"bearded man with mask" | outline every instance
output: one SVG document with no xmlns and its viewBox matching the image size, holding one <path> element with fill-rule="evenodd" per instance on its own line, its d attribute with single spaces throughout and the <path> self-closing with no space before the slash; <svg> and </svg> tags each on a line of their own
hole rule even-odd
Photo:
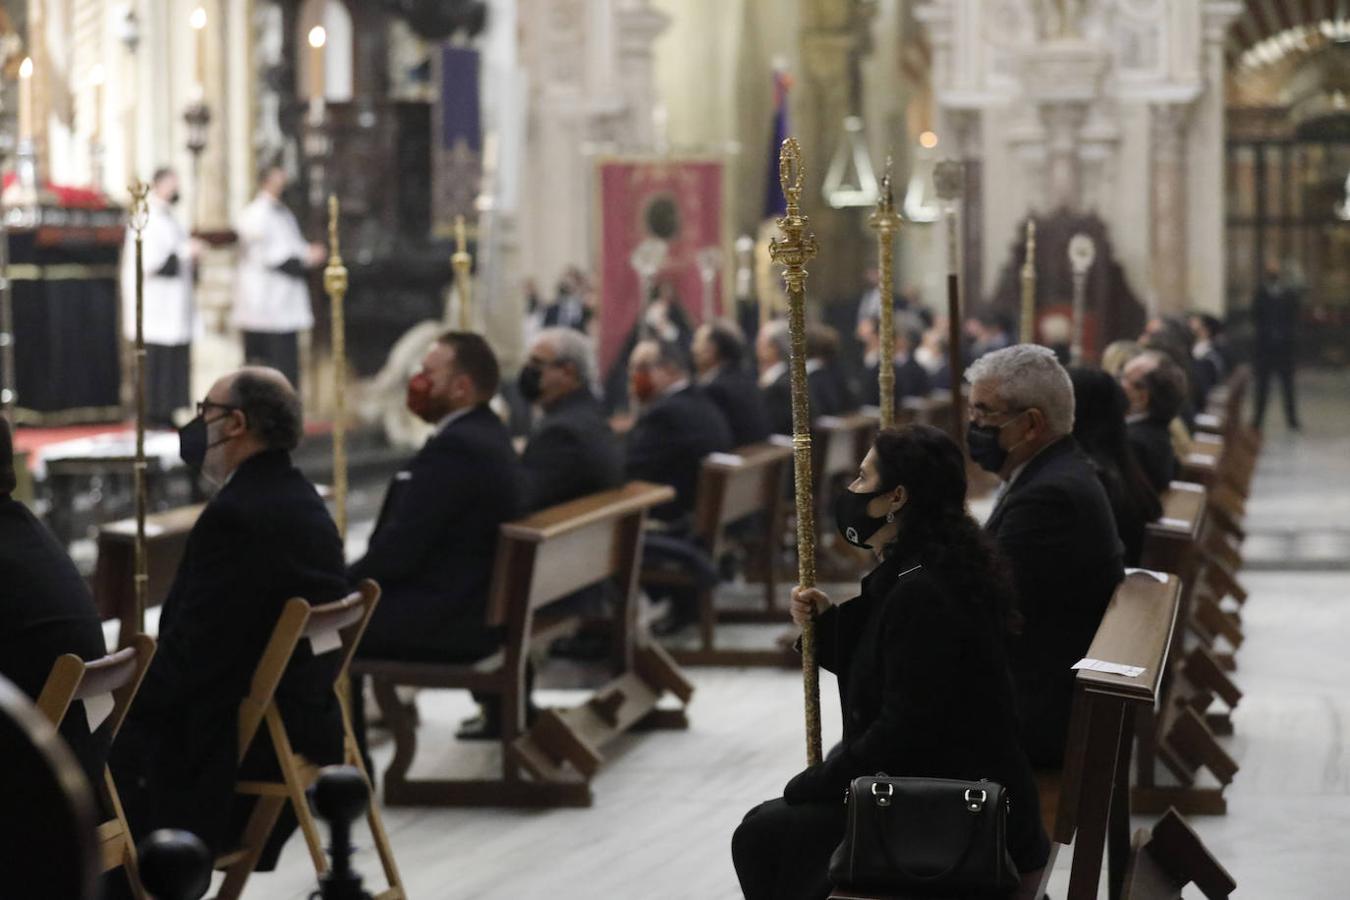
<svg viewBox="0 0 1350 900">
<path fill-rule="evenodd" d="M 410 411 L 437 428 L 423 447 L 391 481 L 365 556 L 349 569 L 351 580 L 371 578 L 381 585 L 382 597 L 357 652 L 361 657 L 416 662 L 459 663 L 477 661 L 495 652 L 501 646 L 502 632 L 486 626 L 486 608 L 500 525 L 521 513 L 518 466 L 507 428 L 488 405 L 498 388 L 501 373 L 494 352 L 480 334 L 452 331 L 441 335 L 424 357 L 421 369 L 409 382 L 407 400 Z M 359 739 L 365 741 L 358 679 L 353 679 L 353 716 Z"/>
<path fill-rule="evenodd" d="M 540 332 L 531 346 L 528 361 L 519 374 L 518 385 L 523 399 L 542 410 L 542 416 L 533 428 L 521 458 L 523 497 L 526 509 L 537 510 L 618 486 L 623 482 L 623 459 L 621 449 L 591 388 L 596 369 L 592 340 L 570 327 L 554 327 Z"/>
<path fill-rule="evenodd" d="M 985 527 L 1011 566 L 1016 595 L 1018 626 L 1008 652 L 1018 700 L 1024 749 L 1034 766 L 1056 766 L 1062 763 L 1074 682 L 1073 664 L 1085 656 L 1115 588 L 1123 578 L 1121 545 L 1108 499 L 1090 463 L 1073 438 L 1074 400 L 1072 381 L 1049 347 L 1017 345 L 982 356 L 966 373 L 971 386 L 967 440 L 971 458 L 983 468 L 998 475 L 1003 483 L 997 503 Z"/>
<path fill-rule="evenodd" d="M 230 849 L 249 807 L 233 805 L 236 779 L 259 775 L 252 761 L 237 765 L 237 711 L 266 645 L 288 599 L 299 596 L 316 605 L 338 600 L 348 592 L 342 546 L 335 524 L 315 489 L 290 459 L 304 432 L 300 399 L 282 374 L 272 369 L 246 368 L 218 380 L 197 407 L 197 417 L 180 430 L 182 459 L 219 488 L 191 530 L 181 564 L 161 611 L 158 649 L 113 748 L 110 763 L 136 839 L 162 827 L 182 828 L 197 834 L 216 853 Z M 315 655 L 303 644 L 283 676 L 276 696 L 293 748 L 319 766 L 342 761 L 341 714 L 333 690 L 338 654 Z M 295 823 L 288 810 L 279 821 L 260 868 L 270 868 Z"/>
</svg>

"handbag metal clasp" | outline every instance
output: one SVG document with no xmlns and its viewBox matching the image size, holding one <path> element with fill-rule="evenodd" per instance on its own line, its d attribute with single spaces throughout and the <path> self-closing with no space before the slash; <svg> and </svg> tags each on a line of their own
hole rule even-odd
<svg viewBox="0 0 1350 900">
<path fill-rule="evenodd" d="M 968 811 L 975 813 L 980 812 L 987 801 L 987 793 L 983 790 L 967 789 L 964 793 L 964 798 Z"/>
<path fill-rule="evenodd" d="M 871 794 L 876 798 L 876 802 L 879 807 L 886 807 L 890 805 L 894 790 L 893 785 L 888 783 L 874 782 L 871 787 Z M 884 794 L 881 789 L 884 788 Z"/>
</svg>

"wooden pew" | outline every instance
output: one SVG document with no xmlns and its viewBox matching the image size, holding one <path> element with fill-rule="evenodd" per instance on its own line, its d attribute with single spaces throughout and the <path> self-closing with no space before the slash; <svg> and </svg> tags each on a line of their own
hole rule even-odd
<svg viewBox="0 0 1350 900">
<path fill-rule="evenodd" d="M 1182 813 L 1221 814 L 1227 810 L 1221 788 L 1198 787 L 1195 783 L 1200 767 L 1208 768 L 1224 785 L 1231 781 L 1238 767 L 1219 743 L 1190 696 L 1193 690 L 1209 691 L 1214 695 L 1233 697 L 1235 689 L 1207 678 L 1215 668 L 1193 662 L 1180 672 L 1185 653 L 1185 636 L 1188 629 L 1208 641 L 1208 612 L 1197 617 L 1197 608 L 1208 609 L 1214 601 L 1196 588 L 1205 579 L 1205 559 L 1199 548 L 1206 521 L 1207 508 L 1205 490 L 1199 486 L 1176 482 L 1163 496 L 1164 516 L 1148 526 L 1142 561 L 1147 568 L 1178 575 L 1185 586 L 1180 595 L 1178 627 L 1174 632 L 1170 657 L 1178 671 L 1165 671 L 1161 702 L 1154 708 L 1141 710 L 1137 725 L 1136 782 L 1132 795 L 1136 811 L 1157 813 L 1175 805 Z M 1177 788 L 1158 784 L 1158 764 L 1165 766 L 1181 783 Z"/>
<path fill-rule="evenodd" d="M 671 655 L 680 665 L 797 666 L 797 656 L 784 649 L 765 650 L 716 648 L 714 635 L 717 622 L 754 622 L 786 624 L 789 620 L 788 610 L 777 605 L 777 552 L 781 546 L 786 500 L 783 492 L 792 463 L 792 449 L 771 442 L 743 447 L 731 454 L 715 453 L 703 460 L 695 506 L 693 535 L 716 563 L 728 549 L 727 528 L 760 517 L 764 530 L 753 543 L 757 571 L 762 572 L 764 588 L 763 609 L 717 612 L 713 589 L 699 592 L 700 647 L 696 649 L 671 649 Z M 642 584 L 686 585 L 691 581 L 680 573 L 644 570 L 641 577 Z"/>
<path fill-rule="evenodd" d="M 876 432 L 878 421 L 861 410 L 839 416 L 821 416 L 813 424 L 813 484 L 816 503 L 817 549 L 823 577 L 853 577 L 868 564 L 868 558 L 836 536 L 833 521 L 833 504 L 838 492 L 852 482 Z"/>
<path fill-rule="evenodd" d="M 488 624 L 506 628 L 503 650 L 479 663 L 464 665 L 357 659 L 351 671 L 372 676 L 376 697 L 395 738 L 395 755 L 384 775 L 384 798 L 388 805 L 541 806 L 590 806 L 592 799 L 590 781 L 603 760 L 601 750 L 611 739 L 635 727 L 687 728 L 684 710 L 694 690 L 668 655 L 639 631 L 637 615 L 638 585 L 644 525 L 649 510 L 674 498 L 672 488 L 633 481 L 623 487 L 553 507 L 502 526 L 488 606 Z M 548 620 L 546 606 L 579 590 L 612 579 L 620 591 L 615 610 L 616 679 L 595 692 L 588 702 L 569 710 L 544 710 L 528 732 L 525 726 L 527 657 L 533 645 L 543 645 L 576 625 L 575 616 Z M 502 777 L 485 779 L 408 779 L 416 748 L 416 716 L 395 694 L 396 685 L 471 690 L 502 697 Z M 668 692 L 682 704 L 680 709 L 657 709 L 657 702 Z"/>
<path fill-rule="evenodd" d="M 1235 880 L 1204 846 L 1200 839 L 1175 810 L 1169 809 L 1151 829 L 1142 829 L 1135 834 L 1130 863 L 1125 874 L 1119 900 L 1181 900 L 1183 888 L 1192 883 L 1210 900 L 1225 900 L 1236 888 Z"/>
<path fill-rule="evenodd" d="M 119 622 L 119 646 L 125 646 L 136 627 L 134 578 L 136 525 L 134 517 L 108 523 L 99 527 L 97 537 L 98 556 L 93 581 L 93 593 L 96 605 L 104 621 L 116 618 Z M 161 605 L 166 597 L 182 558 L 188 535 L 204 508 L 203 503 L 152 514 L 146 518 L 146 547 L 148 576 L 147 609 Z"/>
<path fill-rule="evenodd" d="M 84 701 L 88 713 L 89 704 L 96 699 L 111 703 L 111 709 L 101 723 L 90 722 L 91 731 L 105 733 L 110 744 L 116 736 L 134 699 L 156 649 L 154 640 L 143 634 L 130 638 L 129 646 L 89 663 L 74 654 L 64 654 L 56 660 L 36 704 L 53 726 L 59 728 L 73 702 Z M 144 900 L 147 896 L 140 880 L 136 848 L 111 772 L 105 765 L 102 783 L 93 787 L 111 817 L 97 826 L 97 839 L 103 873 L 123 868 L 128 887 L 133 897 Z"/>
</svg>

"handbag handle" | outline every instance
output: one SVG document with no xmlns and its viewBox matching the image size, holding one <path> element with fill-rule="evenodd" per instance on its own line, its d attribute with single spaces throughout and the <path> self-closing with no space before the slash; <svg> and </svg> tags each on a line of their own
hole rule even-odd
<svg viewBox="0 0 1350 900">
<path fill-rule="evenodd" d="M 896 862 L 892 854 L 886 821 L 886 817 L 881 814 L 880 810 L 885 804 L 873 802 L 873 815 L 877 823 L 877 829 L 881 837 L 882 852 L 891 867 L 905 876 L 919 882 L 933 882 L 943 879 L 959 868 L 969 856 L 974 846 L 977 833 L 978 816 L 974 815 L 968 817 L 971 823 L 964 850 L 947 869 L 932 875 L 921 875 L 912 872 Z"/>
</svg>

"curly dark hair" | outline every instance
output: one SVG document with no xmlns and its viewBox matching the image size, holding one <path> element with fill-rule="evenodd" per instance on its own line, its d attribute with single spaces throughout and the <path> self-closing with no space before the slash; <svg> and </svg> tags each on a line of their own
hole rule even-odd
<svg viewBox="0 0 1350 900">
<path fill-rule="evenodd" d="M 984 608 L 1011 629 L 1016 629 L 1020 621 L 1016 611 L 1010 571 L 994 543 L 966 511 L 967 482 L 965 457 L 958 445 L 941 429 L 919 424 L 880 431 L 874 442 L 881 489 L 905 486 L 908 497 L 899 514 L 896 540 L 885 549 L 888 555 L 894 552 L 917 552 L 921 563 L 940 577 L 963 602 Z"/>
</svg>

